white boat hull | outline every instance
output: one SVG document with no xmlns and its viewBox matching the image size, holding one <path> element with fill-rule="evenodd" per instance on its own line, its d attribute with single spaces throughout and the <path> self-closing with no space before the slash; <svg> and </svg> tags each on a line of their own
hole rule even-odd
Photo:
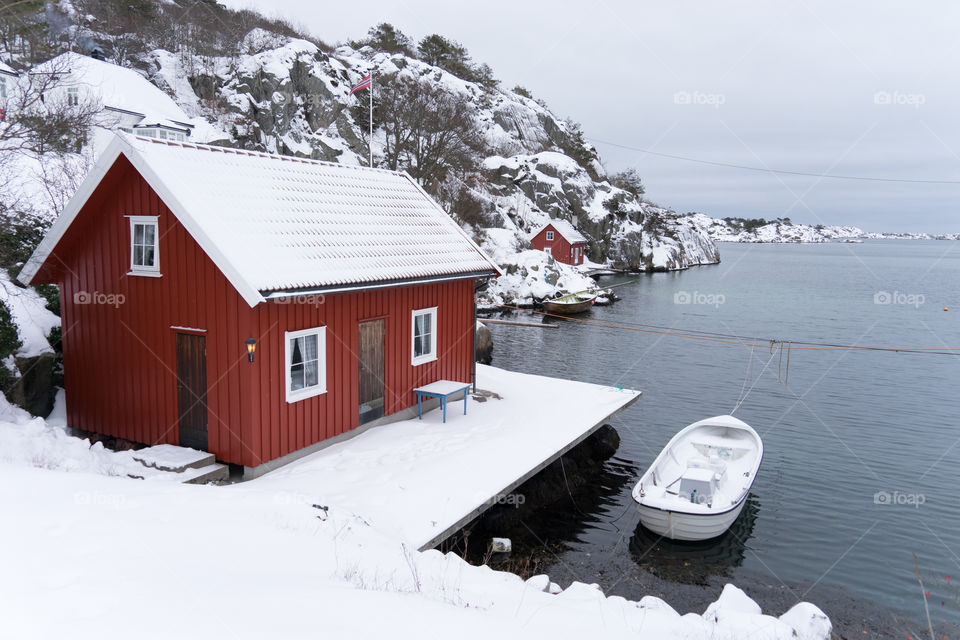
<svg viewBox="0 0 960 640">
<path fill-rule="evenodd" d="M 745 498 L 734 508 L 726 512 L 715 514 L 692 514 L 649 507 L 638 503 L 641 524 L 652 532 L 679 541 L 702 541 L 718 537 L 725 533 L 737 519 L 742 511 L 746 502 Z"/>
</svg>

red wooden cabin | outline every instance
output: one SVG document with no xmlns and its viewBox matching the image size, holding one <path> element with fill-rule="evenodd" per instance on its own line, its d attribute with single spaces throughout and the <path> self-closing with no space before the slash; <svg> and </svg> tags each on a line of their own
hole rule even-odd
<svg viewBox="0 0 960 640">
<path fill-rule="evenodd" d="M 554 219 L 534 233 L 531 239 L 532 247 L 552 255 L 558 261 L 573 265 L 579 265 L 584 262 L 588 239 L 568 222 L 560 219 Z"/>
<path fill-rule="evenodd" d="M 212 452 L 222 461 L 253 468 L 391 414 L 405 415 L 416 403 L 413 388 L 441 379 L 472 381 L 475 279 L 499 275 L 499 269 L 407 174 L 223 148 L 151 140 L 118 134 L 19 275 L 22 283 L 54 283 L 60 286 L 68 425 L 75 428 L 149 444 L 178 444 Z"/>
</svg>

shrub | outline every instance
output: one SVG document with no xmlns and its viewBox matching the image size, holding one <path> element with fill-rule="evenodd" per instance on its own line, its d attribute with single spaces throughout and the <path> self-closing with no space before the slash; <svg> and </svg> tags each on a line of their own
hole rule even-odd
<svg viewBox="0 0 960 640">
<path fill-rule="evenodd" d="M 50 345 L 58 354 L 62 353 L 62 329 L 59 325 L 52 328 L 46 339 Z"/>
<path fill-rule="evenodd" d="M 364 46 L 369 46 L 378 51 L 403 54 L 414 58 L 413 41 L 407 35 L 398 30 L 391 24 L 384 22 L 369 29 L 365 39 L 358 41 L 354 41 L 350 43 L 353 48 L 358 49 Z"/>
<path fill-rule="evenodd" d="M 59 316 L 60 314 L 60 304 L 59 289 L 56 285 L 44 284 L 34 285 L 37 292 L 47 300 L 45 307 L 50 311 Z"/>
<path fill-rule="evenodd" d="M 0 266 L 6 268 L 13 277 L 19 272 L 20 266 L 27 260 L 41 240 L 49 224 L 34 214 L 15 211 L 0 206 Z"/>
<path fill-rule="evenodd" d="M 526 88 L 522 86 L 518 85 L 513 88 L 513 92 L 519 95 L 529 99 L 533 99 L 531 92 Z"/>
<path fill-rule="evenodd" d="M 612 185 L 628 192 L 639 198 L 645 193 L 645 189 L 642 183 L 642 180 L 638 172 L 632 167 L 611 176 L 609 180 Z"/>
</svg>

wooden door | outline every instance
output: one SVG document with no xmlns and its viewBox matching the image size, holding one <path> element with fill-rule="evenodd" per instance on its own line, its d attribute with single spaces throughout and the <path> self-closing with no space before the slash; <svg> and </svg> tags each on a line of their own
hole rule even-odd
<svg viewBox="0 0 960 640">
<path fill-rule="evenodd" d="M 376 419 L 384 415 L 384 401 L 385 389 L 384 378 L 385 364 L 384 357 L 385 323 L 383 319 L 378 319 L 359 323 L 359 343 L 358 347 L 359 359 L 359 425 Z"/>
<path fill-rule="evenodd" d="M 180 446 L 188 447 L 204 451 L 208 450 L 207 396 L 205 336 L 179 333 L 176 337 L 177 359 L 177 388 Z"/>
</svg>

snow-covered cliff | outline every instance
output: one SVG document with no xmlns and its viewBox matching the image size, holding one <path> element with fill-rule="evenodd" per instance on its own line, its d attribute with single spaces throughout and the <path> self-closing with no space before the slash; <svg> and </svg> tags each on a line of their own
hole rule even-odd
<svg viewBox="0 0 960 640">
<path fill-rule="evenodd" d="M 531 256 L 523 257 L 531 232 L 553 217 L 567 220 L 589 239 L 588 257 L 592 262 L 634 271 L 673 270 L 720 261 L 716 243 L 698 226 L 667 209 L 645 202 L 637 189 L 630 191 L 612 185 L 594 147 L 586 142 L 577 124 L 561 118 L 526 92 L 508 90 L 493 82 L 472 82 L 410 55 L 378 51 L 368 46 L 327 48 L 310 41 L 255 28 L 221 56 L 149 47 L 125 58 L 124 63 L 167 94 L 195 125 L 193 140 L 353 164 L 366 164 L 371 146 L 375 165 L 389 166 L 388 126 L 375 110 L 372 143 L 368 131 L 367 91 L 350 96 L 350 88 L 367 74 L 373 74 L 375 105 L 388 86 L 403 82 L 439 89 L 466 106 L 480 133 L 474 164 L 445 173 L 440 183 L 425 185 L 467 230 L 506 266 L 531 263 Z M 562 282 L 580 282 L 570 277 L 559 278 L 548 295 L 564 288 Z M 524 295 L 499 288 L 507 300 Z M 468 215 L 461 204 L 466 197 L 473 205 Z M 554 259 L 541 256 L 543 265 L 551 265 Z M 92 40 L 102 40 L 95 29 L 91 30 Z M 57 207 L 46 207 L 53 217 Z"/>
</svg>

